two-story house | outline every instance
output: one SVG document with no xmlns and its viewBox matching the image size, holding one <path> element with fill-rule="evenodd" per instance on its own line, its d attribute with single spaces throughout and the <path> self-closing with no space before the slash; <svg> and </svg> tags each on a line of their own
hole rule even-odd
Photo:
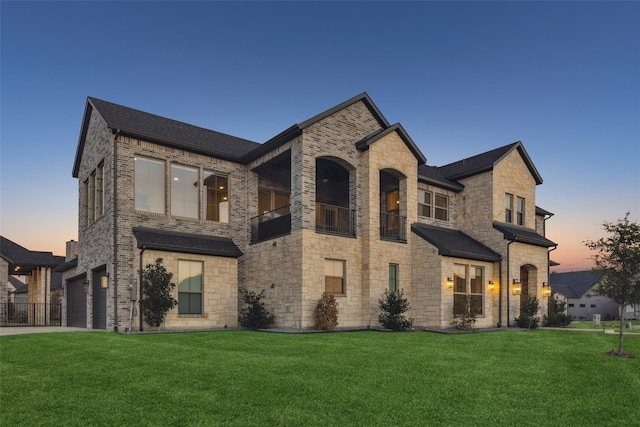
<svg viewBox="0 0 640 427">
<path fill-rule="evenodd" d="M 92 98 L 87 101 L 72 175 L 79 180 L 79 239 L 76 256 L 65 267 L 68 324 L 118 330 L 146 328 L 137 310 L 140 293 L 139 271 L 159 257 L 173 275 L 178 306 L 166 316 L 165 329 L 200 329 L 238 326 L 238 288 L 265 292 L 265 304 L 274 315 L 276 327 L 302 329 L 313 327 L 313 308 L 324 291 L 334 294 L 339 304 L 339 326 L 354 328 L 378 327 L 378 301 L 385 290 L 404 289 L 416 327 L 448 328 L 453 318 L 453 303 L 463 295 L 472 295 L 477 303 L 478 327 L 507 326 L 519 313 L 521 298 L 531 295 L 541 298 L 548 280 L 549 249 L 556 245 L 544 237 L 544 222 L 551 214 L 535 206 L 535 188 L 543 181 L 520 141 L 443 167 L 427 166 L 425 156 L 400 124 L 390 124 L 365 92 L 288 129 L 261 144 Z"/>
</svg>

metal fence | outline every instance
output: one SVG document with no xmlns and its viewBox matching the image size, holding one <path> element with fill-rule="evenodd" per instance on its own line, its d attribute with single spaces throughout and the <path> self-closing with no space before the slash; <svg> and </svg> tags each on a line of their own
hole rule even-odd
<svg viewBox="0 0 640 427">
<path fill-rule="evenodd" d="M 0 305 L 0 324 L 3 326 L 61 326 L 62 310 L 61 304 L 35 303 L 4 303 Z"/>
</svg>

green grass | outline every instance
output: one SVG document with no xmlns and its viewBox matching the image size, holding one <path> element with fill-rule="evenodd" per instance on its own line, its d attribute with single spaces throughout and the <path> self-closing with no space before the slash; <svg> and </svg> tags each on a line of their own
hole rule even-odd
<svg viewBox="0 0 640 427">
<path fill-rule="evenodd" d="M 564 331 L 540 330 L 521 332 L 509 331 L 449 335 L 423 332 L 389 333 L 372 331 L 317 334 L 287 334 L 241 331 L 136 335 L 90 332 L 23 335 L 0 337 L 1 425 L 74 426 L 189 426 L 193 425 L 268 426 L 402 426 L 496 426 L 637 425 L 640 415 L 640 337 L 627 337 L 624 348 L 639 357 L 628 359 L 607 357 L 604 353 L 616 347 L 617 336 L 593 333 L 579 334 Z"/>
<path fill-rule="evenodd" d="M 614 329 L 619 331 L 619 320 L 609 321 L 601 321 L 601 324 L 597 326 L 593 324 L 593 320 L 578 321 L 580 320 L 574 320 L 567 328 L 586 329 L 603 329 L 604 326 L 607 330 Z M 625 325 L 629 323 L 633 325 L 640 325 L 640 321 L 636 320 L 625 320 L 624 323 Z M 627 329 L 625 326 L 624 332 L 636 333 L 640 333 L 640 330 L 634 329 Z"/>
</svg>

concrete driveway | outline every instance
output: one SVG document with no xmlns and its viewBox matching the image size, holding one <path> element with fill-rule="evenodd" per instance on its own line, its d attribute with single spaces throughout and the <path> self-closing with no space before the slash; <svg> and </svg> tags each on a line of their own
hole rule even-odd
<svg viewBox="0 0 640 427">
<path fill-rule="evenodd" d="M 67 332 L 78 332 L 85 331 L 83 332 L 94 331 L 86 328 L 70 327 L 52 326 L 40 327 L 34 327 L 25 326 L 21 327 L 0 327 L 0 336 L 17 335 L 23 334 L 42 333 Z"/>
</svg>

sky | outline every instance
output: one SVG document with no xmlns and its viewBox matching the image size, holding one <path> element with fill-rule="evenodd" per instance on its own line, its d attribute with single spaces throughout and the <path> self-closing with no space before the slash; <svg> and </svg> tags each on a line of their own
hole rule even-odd
<svg viewBox="0 0 640 427">
<path fill-rule="evenodd" d="M 78 183 L 71 173 L 87 96 L 93 97 L 262 143 L 280 132 L 365 91 L 391 124 L 399 121 L 427 158 L 428 165 L 440 166 L 520 140 L 545 182 L 537 188 L 536 205 L 555 214 L 547 223 L 547 237 L 559 244 L 550 257 L 561 264 L 554 271 L 575 271 L 593 267 L 584 241 L 604 237 L 602 222 L 614 222 L 628 213 L 634 222 L 640 215 L 640 2 L 223 2 L 120 1 L 116 2 L 0 2 L 0 234 L 29 249 L 64 255 L 66 240 L 77 239 Z"/>
</svg>

